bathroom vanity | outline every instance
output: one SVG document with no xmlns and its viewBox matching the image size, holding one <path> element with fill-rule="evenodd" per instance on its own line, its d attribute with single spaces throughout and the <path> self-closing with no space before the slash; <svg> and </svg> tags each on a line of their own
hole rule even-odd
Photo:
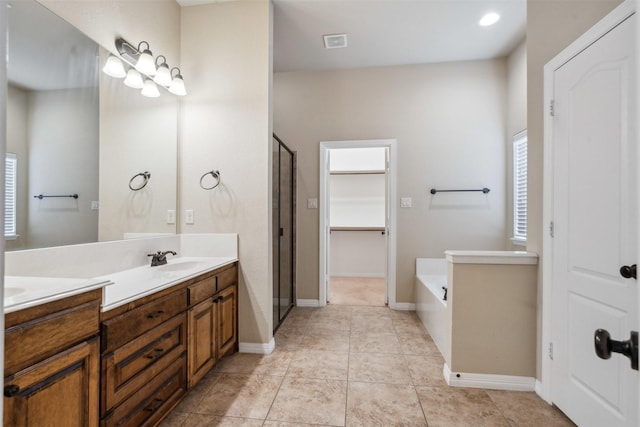
<svg viewBox="0 0 640 427">
<path fill-rule="evenodd" d="M 216 363 L 219 358 L 238 350 L 237 326 L 238 322 L 238 257 L 185 257 L 170 260 L 168 264 L 157 267 L 141 266 L 87 280 L 69 278 L 5 277 L 5 291 L 7 295 L 20 290 L 31 297 L 5 297 L 6 322 L 4 412 L 4 426 L 156 426 Z M 34 291 L 29 293 L 29 282 L 34 283 Z"/>
</svg>

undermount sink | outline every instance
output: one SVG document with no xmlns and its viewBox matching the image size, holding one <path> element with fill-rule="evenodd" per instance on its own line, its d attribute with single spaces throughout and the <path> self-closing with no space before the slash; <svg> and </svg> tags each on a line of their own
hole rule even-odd
<svg viewBox="0 0 640 427">
<path fill-rule="evenodd" d="M 187 261 L 183 262 L 179 262 L 169 263 L 161 266 L 151 267 L 163 271 L 179 271 L 188 270 L 194 268 L 200 267 L 203 263 L 198 261 Z"/>
<path fill-rule="evenodd" d="M 15 296 L 25 292 L 25 288 L 15 287 L 5 287 L 4 290 L 4 297 L 7 298 Z"/>
</svg>

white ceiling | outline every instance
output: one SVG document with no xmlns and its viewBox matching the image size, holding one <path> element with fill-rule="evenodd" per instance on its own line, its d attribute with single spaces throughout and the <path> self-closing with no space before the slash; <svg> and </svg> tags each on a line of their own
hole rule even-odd
<svg viewBox="0 0 640 427">
<path fill-rule="evenodd" d="M 525 37 L 526 21 L 526 0 L 274 0 L 274 71 L 338 69 L 485 59 L 505 56 Z M 322 35 L 337 33 L 348 33 L 348 47 L 343 49 L 324 49 Z M 500 21 L 491 27 L 480 27 L 477 23 L 483 14 L 493 10 L 501 15 Z"/>
</svg>

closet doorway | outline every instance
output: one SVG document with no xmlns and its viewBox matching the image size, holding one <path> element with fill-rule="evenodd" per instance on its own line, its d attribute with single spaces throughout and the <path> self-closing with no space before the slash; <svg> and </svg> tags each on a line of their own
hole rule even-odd
<svg viewBox="0 0 640 427">
<path fill-rule="evenodd" d="M 320 146 L 320 280 L 319 305 L 332 304 L 363 305 L 395 305 L 395 210 L 392 202 L 395 198 L 395 175 L 394 171 L 395 140 L 370 140 L 366 141 L 350 141 L 322 142 Z"/>
<path fill-rule="evenodd" d="M 295 215 L 296 185 L 296 158 L 295 153 L 287 147 L 283 141 L 273 134 L 273 201 L 272 205 L 273 257 L 273 331 L 275 332 L 288 313 L 294 305 L 296 268 L 295 251 L 296 226 Z"/>
</svg>

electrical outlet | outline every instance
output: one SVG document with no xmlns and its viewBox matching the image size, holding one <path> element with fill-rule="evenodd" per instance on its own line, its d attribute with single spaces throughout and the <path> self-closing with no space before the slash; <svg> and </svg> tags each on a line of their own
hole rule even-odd
<svg viewBox="0 0 640 427">
<path fill-rule="evenodd" d="M 412 207 L 412 198 L 408 197 L 402 197 L 400 200 L 400 207 L 403 208 L 408 208 Z"/>
<path fill-rule="evenodd" d="M 176 211 L 174 210 L 168 210 L 167 213 L 167 224 L 175 224 L 176 222 Z"/>
<path fill-rule="evenodd" d="M 185 223 L 188 224 L 194 224 L 194 211 L 192 210 L 186 210 L 185 213 Z"/>
<path fill-rule="evenodd" d="M 318 207 L 318 202 L 317 198 L 309 198 L 307 201 L 307 205 L 308 209 L 317 209 Z"/>
</svg>

